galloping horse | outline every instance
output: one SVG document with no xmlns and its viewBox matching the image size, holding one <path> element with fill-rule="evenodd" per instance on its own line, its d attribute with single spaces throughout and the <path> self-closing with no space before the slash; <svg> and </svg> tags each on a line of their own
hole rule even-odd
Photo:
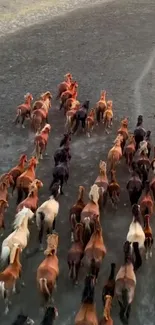
<svg viewBox="0 0 155 325">
<path fill-rule="evenodd" d="M 50 107 L 51 109 L 51 103 L 52 95 L 48 90 L 47 92 L 41 95 L 40 100 L 36 101 L 33 106 L 33 110 L 31 116 L 31 123 L 32 129 L 36 132 L 40 131 L 42 127 L 43 127 L 45 123 L 48 123 L 48 114 Z"/>
</svg>

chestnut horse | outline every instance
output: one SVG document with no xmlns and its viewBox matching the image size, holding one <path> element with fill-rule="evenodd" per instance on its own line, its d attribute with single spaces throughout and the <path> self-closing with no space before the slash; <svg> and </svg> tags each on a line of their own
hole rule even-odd
<svg viewBox="0 0 155 325">
<path fill-rule="evenodd" d="M 151 196 L 150 187 L 149 181 L 146 181 L 145 183 L 144 194 L 142 198 L 140 200 L 140 210 L 143 217 L 144 219 L 145 214 L 148 213 L 149 213 L 150 216 L 152 216 L 154 211 L 154 204 Z M 146 212 L 147 211 L 149 212 Z"/>
<path fill-rule="evenodd" d="M 107 161 L 108 169 L 109 171 L 114 170 L 115 170 L 116 164 L 118 164 L 122 156 L 122 151 L 121 144 L 122 140 L 121 136 L 119 136 L 115 139 L 114 144 L 114 145 L 110 150 L 108 154 Z"/>
<path fill-rule="evenodd" d="M 71 84 L 72 80 L 72 75 L 70 73 L 66 73 L 68 74 L 64 75 L 65 80 L 59 84 L 58 89 L 58 93 L 56 97 L 56 101 L 57 100 L 60 98 L 62 93 L 70 89 Z"/>
<path fill-rule="evenodd" d="M 128 144 L 124 150 L 124 154 L 126 161 L 126 163 L 129 169 L 129 173 L 131 171 L 131 167 L 133 160 L 134 155 L 136 150 L 136 144 L 135 140 L 134 135 L 129 135 L 128 142 Z"/>
<path fill-rule="evenodd" d="M 99 201 L 99 206 L 101 210 L 104 206 L 105 206 L 107 201 L 108 181 L 106 170 L 106 162 L 100 160 L 99 167 L 99 175 L 95 181 L 95 183 L 99 188 L 99 196 L 100 194 Z"/>
<path fill-rule="evenodd" d="M 0 229 L 4 230 L 5 228 L 4 218 L 4 214 L 6 210 L 9 206 L 7 201 L 3 199 L 0 199 Z"/>
<path fill-rule="evenodd" d="M 45 123 L 48 123 L 48 114 L 50 107 L 51 109 L 51 103 L 52 95 L 48 90 L 46 93 L 42 94 L 40 100 L 36 101 L 33 106 L 33 110 L 31 116 L 31 123 L 32 129 L 36 132 L 40 131 L 42 127 L 43 127 Z"/>
<path fill-rule="evenodd" d="M 29 190 L 29 186 L 35 179 L 35 169 L 37 165 L 37 159 L 34 157 L 32 157 L 29 161 L 28 167 L 27 167 L 26 171 L 21 174 L 17 179 L 16 182 L 16 186 L 18 194 L 17 203 L 18 204 L 22 201 L 23 195 L 24 194 L 25 194 L 25 198 L 27 197 Z"/>
<path fill-rule="evenodd" d="M 91 137 L 91 134 L 94 128 L 95 124 L 95 110 L 93 107 L 88 114 L 86 120 L 85 125 L 86 123 L 86 132 L 88 137 Z"/>
<path fill-rule="evenodd" d="M 96 309 L 94 302 L 95 284 L 95 279 L 93 275 L 87 275 L 85 279 L 84 289 L 82 295 L 81 305 L 79 310 L 75 317 L 74 325 L 98 325 L 98 319 Z"/>
<path fill-rule="evenodd" d="M 27 162 L 27 155 L 24 154 L 20 156 L 19 163 L 9 171 L 9 174 L 12 176 L 14 183 L 12 186 L 12 196 L 16 187 L 16 181 L 19 176 L 25 171 L 25 165 Z"/>
<path fill-rule="evenodd" d="M 107 101 L 107 107 L 104 113 L 103 118 L 104 127 L 107 134 L 109 134 L 108 128 L 109 130 L 112 125 L 113 121 L 113 102 L 111 101 Z"/>
<path fill-rule="evenodd" d="M 144 243 L 146 255 L 146 259 L 148 259 L 148 257 L 152 257 L 152 253 L 153 243 L 154 242 L 153 237 L 152 229 L 150 225 L 150 218 L 149 214 L 146 214 L 144 217 L 144 225 L 145 241 Z"/>
<path fill-rule="evenodd" d="M 81 213 L 84 208 L 86 204 L 84 202 L 84 194 L 85 190 L 83 186 L 79 186 L 79 193 L 78 198 L 76 202 L 71 208 L 69 214 L 69 219 L 71 227 L 71 242 L 75 241 L 74 240 L 74 235 L 73 235 L 76 224 L 80 222 L 81 218 Z"/>
<path fill-rule="evenodd" d="M 86 245 L 88 242 L 94 230 L 94 225 L 95 221 L 100 215 L 99 207 L 98 203 L 99 197 L 99 188 L 95 183 L 91 188 L 90 192 L 89 193 L 89 201 L 85 206 L 81 213 L 81 221 L 84 225 L 84 244 Z"/>
<path fill-rule="evenodd" d="M 37 160 L 43 159 L 43 152 L 47 151 L 46 150 L 48 140 L 50 131 L 51 131 L 51 127 L 50 124 L 46 124 L 42 130 L 41 130 L 39 134 L 37 133 L 35 136 L 34 142 L 35 146 L 35 155 Z"/>
<path fill-rule="evenodd" d="M 111 317 L 111 313 L 112 299 L 113 299 L 111 295 L 106 295 L 105 298 L 104 310 L 102 319 L 100 320 L 99 325 L 113 325 L 113 321 Z"/>
<path fill-rule="evenodd" d="M 123 324 L 128 324 L 131 308 L 131 304 L 134 298 L 134 296 L 136 285 L 136 278 L 134 270 L 134 268 L 132 260 L 131 246 L 129 242 L 127 241 L 124 246 L 124 254 L 125 258 L 124 259 L 124 263 L 119 270 L 116 276 L 115 289 L 115 293 L 117 297 L 119 303 L 120 309 L 120 318 Z"/>
<path fill-rule="evenodd" d="M 112 170 L 111 171 L 111 179 L 109 183 L 108 190 L 109 195 L 112 206 L 116 209 L 118 208 L 118 204 L 120 199 L 120 187 L 116 179 L 116 171 Z"/>
<path fill-rule="evenodd" d="M 21 123 L 22 128 L 25 128 L 24 123 L 24 122 L 26 118 L 30 118 L 31 112 L 31 104 L 33 100 L 33 97 L 31 93 L 28 93 L 24 96 L 25 102 L 17 107 L 17 113 L 15 121 L 15 124 L 20 123 Z"/>
<path fill-rule="evenodd" d="M 35 213 L 38 207 L 38 200 L 39 202 L 38 195 L 38 191 L 42 186 L 43 188 L 43 184 L 40 180 L 36 179 L 29 185 L 29 193 L 26 199 L 24 200 L 17 206 L 16 211 L 17 213 L 23 209 L 24 207 L 28 208 L 34 213 Z"/>
<path fill-rule="evenodd" d="M 1 177 L 0 184 L 0 199 L 2 199 L 8 201 L 9 196 L 8 191 L 8 189 L 9 187 L 14 185 L 14 183 L 12 175 L 8 173 L 5 173 L 7 174 L 3 174 Z"/>
<path fill-rule="evenodd" d="M 122 153 L 123 153 L 126 142 L 129 136 L 128 127 L 128 119 L 126 118 L 121 121 L 121 125 L 118 131 L 117 132 L 118 136 L 119 134 L 123 137 L 121 145 L 122 149 Z"/>
<path fill-rule="evenodd" d="M 104 113 L 107 107 L 106 98 L 106 91 L 102 90 L 104 91 L 101 91 L 100 99 L 99 100 L 96 104 L 96 116 L 97 124 L 99 124 L 101 120 L 102 122 L 103 120 Z"/>
<path fill-rule="evenodd" d="M 58 277 L 59 273 L 59 263 L 57 255 L 58 239 L 59 238 L 57 233 L 55 233 L 47 236 L 47 248 L 44 253 L 46 257 L 43 261 L 39 266 L 37 270 L 37 282 L 40 293 L 43 299 L 43 305 L 47 305 L 52 299 L 53 301 L 52 295 L 54 286 L 56 289 L 56 281 Z"/>
<path fill-rule="evenodd" d="M 73 283 L 77 285 L 78 283 L 78 278 L 79 270 L 81 265 L 81 261 L 84 255 L 84 250 L 83 235 L 84 227 L 82 223 L 77 223 L 74 230 L 74 242 L 73 242 L 71 247 L 68 252 L 68 256 L 67 258 L 69 270 L 69 276 L 73 281 Z"/>
<path fill-rule="evenodd" d="M 99 272 L 102 262 L 102 261 L 105 256 L 107 251 L 105 246 L 102 234 L 102 228 L 98 220 L 96 220 L 94 224 L 94 231 L 90 239 L 85 248 L 84 255 L 84 259 L 86 260 L 86 264 L 88 267 L 88 268 L 95 277 L 95 281 L 97 282 Z"/>
<path fill-rule="evenodd" d="M 60 111 L 64 106 L 65 108 L 65 106 L 67 99 L 71 98 L 77 95 L 77 93 L 78 83 L 76 81 L 72 81 L 70 86 L 68 90 L 64 91 L 61 95 L 60 100 L 60 109 L 59 107 Z"/>
</svg>

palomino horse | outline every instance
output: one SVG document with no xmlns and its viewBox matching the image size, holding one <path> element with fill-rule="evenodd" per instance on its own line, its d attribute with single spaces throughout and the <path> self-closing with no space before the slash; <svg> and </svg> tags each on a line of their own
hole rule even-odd
<svg viewBox="0 0 155 325">
<path fill-rule="evenodd" d="M 59 238 L 57 233 L 55 233 L 47 236 L 47 248 L 44 253 L 46 257 L 43 261 L 39 266 L 37 270 L 37 282 L 40 293 L 43 299 L 43 305 L 47 305 L 52 299 L 53 301 L 52 295 L 54 286 L 56 289 L 56 281 L 58 277 L 59 273 L 59 263 L 57 255 L 58 239 Z"/>
<path fill-rule="evenodd" d="M 31 112 L 31 104 L 33 100 L 33 97 L 31 93 L 28 93 L 24 96 L 25 102 L 17 107 L 17 113 L 15 121 L 15 124 L 20 123 L 21 123 L 22 128 L 25 128 L 24 123 L 24 122 L 26 118 L 30 118 Z"/>
<path fill-rule="evenodd" d="M 7 201 L 3 199 L 0 199 L 0 229 L 4 230 L 5 228 L 4 218 L 4 214 L 7 209 L 9 206 Z"/>
<path fill-rule="evenodd" d="M 37 165 L 37 159 L 34 157 L 32 157 L 29 161 L 29 163 L 27 169 L 17 178 L 16 182 L 17 194 L 18 192 L 17 204 L 18 204 L 22 201 L 23 195 L 24 194 L 25 194 L 25 198 L 27 197 L 29 190 L 29 186 L 35 179 L 35 169 Z"/>
<path fill-rule="evenodd" d="M 45 123 L 48 123 L 48 114 L 50 107 L 51 109 L 51 103 L 52 95 L 48 90 L 47 92 L 41 95 L 40 100 L 36 101 L 33 106 L 33 110 L 31 116 L 31 122 L 32 128 L 34 131 L 35 132 L 40 131 L 42 127 L 43 127 Z"/>
<path fill-rule="evenodd" d="M 24 154 L 20 156 L 19 163 L 9 171 L 9 174 L 12 176 L 14 183 L 12 186 L 12 196 L 16 187 L 16 181 L 19 176 L 25 171 L 25 165 L 27 162 L 27 155 Z"/>
<path fill-rule="evenodd" d="M 149 181 L 146 181 L 145 183 L 144 194 L 140 200 L 140 210 L 143 217 L 144 219 L 145 214 L 148 213 L 149 213 L 150 216 L 152 216 L 154 211 L 154 203 L 151 196 L 150 187 Z M 146 212 L 147 211 L 149 212 Z"/>
<path fill-rule="evenodd" d="M 9 303 L 10 305 L 9 297 L 12 292 L 15 293 L 16 293 L 16 282 L 17 280 L 20 276 L 22 267 L 19 260 L 19 256 L 21 251 L 20 247 L 17 246 L 10 256 L 10 263 L 3 272 L 0 273 L 0 292 L 2 297 L 3 297 L 5 304 L 5 314 L 8 314 L 9 310 Z"/>
<path fill-rule="evenodd" d="M 108 190 L 109 195 L 112 206 L 116 209 L 117 209 L 120 198 L 120 187 L 116 179 L 116 172 L 115 170 L 111 170 L 111 179 L 109 183 Z"/>
<path fill-rule="evenodd" d="M 126 163 L 129 169 L 129 173 L 131 171 L 131 167 L 133 160 L 134 155 L 136 150 L 136 144 L 135 140 L 134 135 L 129 135 L 128 142 L 128 144 L 124 150 L 124 154 L 126 161 Z"/>
<path fill-rule="evenodd" d="M 4 173 L 1 177 L 0 182 L 0 199 L 2 199 L 8 201 L 9 196 L 8 192 L 8 188 L 14 185 L 14 181 L 12 175 L 8 173 L 5 174 Z"/>
<path fill-rule="evenodd" d="M 23 209 L 25 207 L 30 209 L 34 214 L 38 207 L 38 200 L 39 202 L 38 195 L 38 190 L 43 187 L 43 183 L 40 180 L 36 179 L 29 185 L 29 193 L 26 199 L 24 200 L 17 206 L 16 211 L 17 213 Z"/>
<path fill-rule="evenodd" d="M 117 132 L 118 136 L 119 134 L 123 137 L 121 145 L 122 149 L 122 153 L 124 152 L 124 148 L 127 140 L 129 136 L 128 127 L 128 119 L 126 118 L 121 121 L 121 125 L 118 131 Z"/>
<path fill-rule="evenodd" d="M 93 107 L 88 114 L 86 120 L 85 125 L 86 123 L 86 132 L 88 137 L 91 137 L 91 134 L 94 128 L 95 124 L 95 110 Z"/>
<path fill-rule="evenodd" d="M 77 286 L 78 283 L 78 278 L 79 270 L 81 265 L 81 261 L 84 255 L 84 250 L 83 235 L 84 227 L 82 223 L 77 223 L 74 230 L 74 242 L 73 242 L 71 247 L 68 252 L 68 256 L 67 258 L 69 270 L 69 276 Z"/>
<path fill-rule="evenodd" d="M 104 243 L 102 232 L 102 228 L 98 220 L 96 220 L 94 224 L 94 231 L 90 238 L 90 239 L 85 248 L 84 255 L 84 259 L 86 260 L 86 264 L 88 267 L 88 268 L 95 277 L 95 281 L 97 282 L 98 276 L 99 271 L 102 263 L 102 261 L 105 256 L 107 251 L 105 246 Z"/>
<path fill-rule="evenodd" d="M 34 142 L 35 146 L 35 155 L 38 161 L 41 159 L 43 159 L 43 152 L 47 151 L 46 150 L 48 140 L 50 131 L 51 131 L 51 127 L 50 124 L 46 124 L 42 130 L 41 130 L 39 134 L 37 133 L 35 136 Z"/>
<path fill-rule="evenodd" d="M 65 80 L 58 85 L 58 93 L 56 99 L 57 100 L 60 98 L 62 93 L 70 89 L 71 84 L 72 80 L 72 75 L 69 73 L 68 73 L 64 76 Z"/>
<path fill-rule="evenodd" d="M 1 259 L 2 263 L 6 263 L 13 251 L 14 251 L 15 247 L 19 246 L 21 249 L 21 250 L 25 249 L 28 243 L 29 233 L 30 235 L 28 228 L 28 222 L 34 215 L 34 213 L 29 209 L 24 207 L 15 217 L 14 224 L 13 222 L 13 227 L 14 231 L 6 238 L 4 240 L 2 244 L 1 257 Z"/>
<path fill-rule="evenodd" d="M 108 154 L 107 161 L 108 169 L 109 171 L 114 170 L 115 170 L 116 164 L 118 164 L 122 156 L 122 151 L 121 144 L 122 140 L 121 136 L 119 136 L 115 139 L 114 144 L 114 145 L 110 150 Z"/>
<path fill-rule="evenodd" d="M 101 160 L 100 159 L 99 168 L 99 175 L 95 181 L 95 183 L 99 188 L 99 192 L 100 196 L 99 199 L 99 203 L 98 201 L 99 205 L 100 209 L 101 209 L 105 206 L 107 201 L 108 181 L 106 170 L 106 162 L 105 162 Z"/>
<path fill-rule="evenodd" d="M 100 215 L 99 207 L 98 203 L 99 197 L 99 188 L 95 183 L 91 188 L 90 192 L 89 193 L 89 201 L 85 206 L 81 213 L 81 221 L 84 225 L 84 244 L 86 245 L 88 242 L 94 230 L 94 225 L 95 221 Z"/>
<path fill-rule="evenodd" d="M 107 101 L 107 107 L 104 113 L 103 118 L 104 127 L 107 134 L 109 134 L 108 128 L 109 130 L 112 125 L 113 121 L 113 102 L 111 101 Z"/>
<path fill-rule="evenodd" d="M 103 119 L 104 113 L 107 107 L 106 98 L 106 91 L 102 90 L 104 91 L 101 91 L 100 99 L 99 100 L 96 104 L 96 116 L 97 124 L 99 124 L 102 119 L 103 122 Z"/>
<path fill-rule="evenodd" d="M 55 230 L 56 220 L 59 210 L 59 203 L 57 200 L 58 197 L 60 193 L 60 185 L 57 183 L 55 183 L 52 188 L 51 191 L 51 195 L 49 199 L 49 200 L 46 201 L 37 209 L 36 214 L 36 224 L 39 231 L 39 235 L 38 237 L 40 246 L 40 250 L 43 250 L 42 242 L 43 240 L 44 228 L 46 228 L 47 235 L 48 234 L 52 232 L 52 230 Z"/>
<path fill-rule="evenodd" d="M 98 319 L 96 309 L 94 302 L 95 284 L 95 279 L 93 275 L 87 275 L 85 279 L 84 289 L 82 295 L 81 305 L 79 310 L 75 318 L 74 325 L 98 325 Z"/>
<path fill-rule="evenodd" d="M 84 201 L 84 194 L 85 190 L 83 186 L 79 186 L 79 193 L 78 198 L 76 202 L 71 208 L 69 214 L 69 220 L 71 227 L 71 242 L 75 241 L 74 240 L 74 235 L 73 235 L 76 224 L 80 222 L 81 218 L 81 213 L 85 206 L 86 205 Z"/>
<path fill-rule="evenodd" d="M 131 304 L 134 298 L 134 296 L 136 285 L 136 278 L 134 270 L 134 265 L 133 267 L 131 248 L 130 243 L 127 241 L 124 246 L 124 252 L 125 258 L 124 263 L 119 270 L 116 276 L 115 283 L 115 293 L 117 297 L 119 303 L 120 309 L 120 318 L 123 324 L 128 324 L 131 308 Z"/>
</svg>

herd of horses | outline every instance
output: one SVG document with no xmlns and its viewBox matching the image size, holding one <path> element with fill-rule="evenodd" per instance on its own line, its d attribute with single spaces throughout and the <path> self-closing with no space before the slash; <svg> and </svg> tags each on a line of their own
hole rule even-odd
<svg viewBox="0 0 155 325">
<path fill-rule="evenodd" d="M 99 174 L 90 189 L 88 202 L 85 201 L 85 190 L 84 186 L 79 186 L 77 200 L 69 212 L 69 219 L 71 235 L 71 244 L 67 258 L 70 278 L 74 285 L 78 284 L 80 268 L 84 265 L 87 273 L 84 284 L 80 308 L 75 318 L 74 325 L 113 325 L 113 320 L 111 314 L 112 302 L 115 295 L 120 307 L 120 318 L 123 324 L 128 324 L 136 287 L 136 272 L 141 267 L 143 259 L 152 257 L 153 238 L 150 219 L 154 211 L 155 189 L 155 177 L 150 180 L 151 173 L 155 175 L 155 149 L 154 158 L 150 160 L 152 147 L 150 138 L 151 132 L 144 129 L 143 122 L 143 115 L 138 115 L 137 124 L 133 133 L 129 133 L 127 117 L 122 120 L 112 147 L 109 151 L 107 157 L 107 162 L 100 160 L 99 165 Z M 44 252 L 44 259 L 38 267 L 36 277 L 37 286 L 40 293 L 42 306 L 46 310 L 41 325 L 52 325 L 59 312 L 54 305 L 53 292 L 57 285 L 57 280 L 59 276 L 59 259 L 57 252 L 59 241 L 59 236 L 55 229 L 57 217 L 59 213 L 59 195 L 64 194 L 64 186 L 69 178 L 71 155 L 71 147 L 72 137 L 77 131 L 80 124 L 83 131 L 90 134 L 96 124 L 102 123 L 107 133 L 112 126 L 113 118 L 113 110 L 112 101 L 106 101 L 106 92 L 102 91 L 101 96 L 94 108 L 89 110 L 89 100 L 81 105 L 77 98 L 78 83 L 74 80 L 69 72 L 63 82 L 59 85 L 57 97 L 60 101 L 60 111 L 63 107 L 66 118 L 67 130 L 60 142 L 60 147 L 55 151 L 54 158 L 53 178 L 49 187 L 50 195 L 49 199 L 39 205 L 39 191 L 43 186 L 43 182 L 36 177 L 36 168 L 46 151 L 51 127 L 47 120 L 52 97 L 49 91 L 41 95 L 40 99 L 32 103 L 33 98 L 31 94 L 25 95 L 25 103 L 17 107 L 17 114 L 15 122 L 21 122 L 22 127 L 26 118 L 30 119 L 32 127 L 36 133 L 34 139 L 34 156 L 27 160 L 25 153 L 21 156 L 17 165 L 0 177 L 0 229 L 5 235 L 5 212 L 8 207 L 8 201 L 17 191 L 17 203 L 12 232 L 3 240 L 1 250 L 1 265 L 3 269 L 0 275 L 0 292 L 5 304 L 5 315 L 9 312 L 11 295 L 16 293 L 16 286 L 18 281 L 25 285 L 22 278 L 22 256 L 29 251 L 27 247 L 31 233 L 29 225 L 35 221 L 38 235 L 38 249 Z M 126 187 L 131 205 L 132 220 L 125 241 L 123 248 L 124 261 L 117 273 L 115 262 L 111 263 L 110 274 L 102 290 L 103 312 L 101 320 L 99 322 L 94 299 L 95 288 L 103 260 L 108 251 L 104 242 L 100 217 L 109 199 L 114 210 L 119 207 L 120 187 L 116 175 L 118 165 L 124 159 L 130 174 Z M 33 320 L 24 315 L 19 315 L 13 325 L 34 324 Z M 46 236 L 47 246 L 44 251 L 44 236 Z"/>
</svg>

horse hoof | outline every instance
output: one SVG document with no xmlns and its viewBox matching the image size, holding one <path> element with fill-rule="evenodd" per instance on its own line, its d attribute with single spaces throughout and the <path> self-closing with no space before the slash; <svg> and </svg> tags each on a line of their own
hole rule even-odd
<svg viewBox="0 0 155 325">
<path fill-rule="evenodd" d="M 75 286 L 79 285 L 78 284 L 78 280 L 75 281 Z"/>
<path fill-rule="evenodd" d="M 22 282 L 21 285 L 21 287 L 25 287 L 26 286 L 24 282 Z"/>
<path fill-rule="evenodd" d="M 25 127 L 26 126 L 22 125 L 22 128 L 25 129 Z"/>
<path fill-rule="evenodd" d="M 4 314 L 7 315 L 9 311 L 9 309 L 10 308 L 6 307 Z"/>
<path fill-rule="evenodd" d="M 150 256 L 152 259 L 152 252 L 150 252 Z"/>
<path fill-rule="evenodd" d="M 43 245 L 40 245 L 39 250 L 41 253 L 44 249 L 43 248 Z"/>
</svg>

